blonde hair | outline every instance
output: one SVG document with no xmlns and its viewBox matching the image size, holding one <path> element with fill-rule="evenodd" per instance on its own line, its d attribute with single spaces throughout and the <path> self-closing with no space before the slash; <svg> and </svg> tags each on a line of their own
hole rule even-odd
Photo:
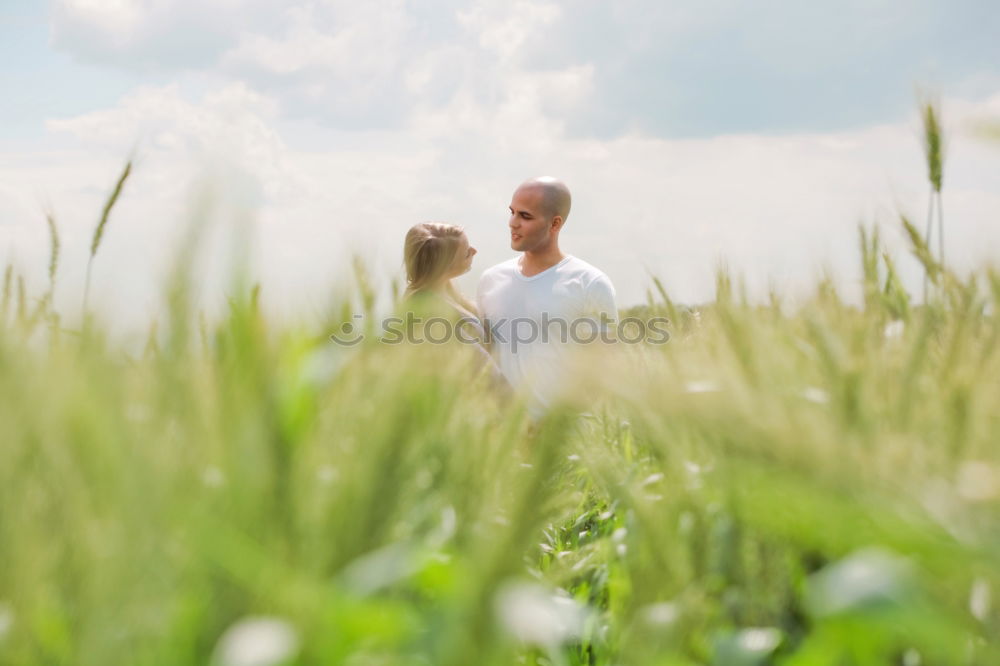
<svg viewBox="0 0 1000 666">
<path fill-rule="evenodd" d="M 453 264 L 460 247 L 460 240 L 465 231 L 459 226 L 444 223 L 428 222 L 415 224 L 407 233 L 404 246 L 404 260 L 406 271 L 407 286 L 405 296 L 410 297 L 436 288 L 443 283 L 444 291 L 464 307 L 474 312 L 472 304 L 458 293 L 447 278 L 449 270 Z"/>
</svg>

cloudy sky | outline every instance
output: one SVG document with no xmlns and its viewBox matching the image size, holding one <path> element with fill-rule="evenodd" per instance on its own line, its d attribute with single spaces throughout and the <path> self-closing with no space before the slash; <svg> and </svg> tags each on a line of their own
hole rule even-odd
<svg viewBox="0 0 1000 666">
<path fill-rule="evenodd" d="M 823 271 L 833 272 L 846 292 L 856 288 L 856 224 L 881 223 L 915 287 L 920 278 L 906 261 L 897 221 L 900 210 L 923 222 L 927 193 L 915 107 L 921 89 L 942 99 L 949 140 L 945 177 L 946 249 L 960 271 L 1000 261 L 1000 145 L 975 131 L 982 122 L 1000 122 L 1000 9 L 994 0 L 853 0 L 808 3 L 789 0 L 471 0 L 349 2 L 337 0 L 0 0 L 0 250 L 24 272 L 33 291 L 44 288 L 48 246 L 42 207 L 54 209 L 64 239 L 56 301 L 70 316 L 79 305 L 90 237 L 101 206 L 127 156 L 135 155 L 136 167 L 95 262 L 93 284 L 99 305 L 114 316 L 140 321 L 156 310 L 158 290 L 179 238 L 192 223 L 205 225 L 198 254 L 205 297 L 222 294 L 236 248 L 245 245 L 268 301 L 291 313 L 321 308 L 352 252 L 362 254 L 383 284 L 400 273 L 402 235 L 415 221 L 442 220 L 462 224 L 479 252 L 473 272 L 460 283 L 470 293 L 481 269 L 510 256 L 505 225 L 510 193 L 523 178 L 546 173 L 564 178 L 574 192 L 574 209 L 562 238 L 564 249 L 604 269 L 616 285 L 621 306 L 643 301 L 653 272 L 681 302 L 711 299 L 714 270 L 723 262 L 745 277 L 752 294 L 774 285 L 792 295 L 808 289 Z"/>
</svg>

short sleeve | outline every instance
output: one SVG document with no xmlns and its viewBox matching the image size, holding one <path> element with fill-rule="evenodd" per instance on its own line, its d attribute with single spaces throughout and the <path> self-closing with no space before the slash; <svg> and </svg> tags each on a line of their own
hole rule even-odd
<svg viewBox="0 0 1000 666">
<path fill-rule="evenodd" d="M 489 316 L 485 309 L 484 295 L 487 284 L 489 280 L 489 273 L 485 271 L 478 281 L 476 295 L 476 302 L 475 304 L 480 318 L 485 318 Z"/>
<path fill-rule="evenodd" d="M 610 279 L 605 275 L 601 274 L 589 283 L 586 293 L 587 307 L 588 314 L 599 316 L 603 314 L 612 320 L 617 320 L 616 294 Z"/>
</svg>

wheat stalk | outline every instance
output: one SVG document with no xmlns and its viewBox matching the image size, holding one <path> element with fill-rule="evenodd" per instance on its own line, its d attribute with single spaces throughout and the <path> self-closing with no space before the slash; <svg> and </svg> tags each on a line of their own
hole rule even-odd
<svg viewBox="0 0 1000 666">
<path fill-rule="evenodd" d="M 60 253 L 61 244 L 55 217 L 54 213 L 51 209 L 47 209 L 45 215 L 50 237 L 50 257 L 48 269 L 48 273 L 50 284 L 50 291 L 54 291 L 55 279 Z"/>
<path fill-rule="evenodd" d="M 54 301 L 55 279 L 57 273 L 61 244 L 54 211 L 48 206 L 45 207 L 45 218 L 49 233 L 50 243 L 50 255 L 48 268 L 49 288 L 47 293 L 43 296 L 39 307 L 41 313 L 50 315 L 50 319 L 54 322 L 54 314 L 53 305 Z"/>
<path fill-rule="evenodd" d="M 940 112 L 937 107 L 937 103 L 932 101 L 923 103 L 921 111 L 924 129 L 923 142 L 928 171 L 928 177 L 934 192 L 940 193 L 942 188 L 943 174 L 943 138 L 940 121 Z"/>
<path fill-rule="evenodd" d="M 944 265 L 943 203 L 941 194 L 943 183 L 944 139 L 940 119 L 939 103 L 932 99 L 921 104 L 921 116 L 923 127 L 923 146 L 930 189 L 925 238 L 928 250 L 932 251 L 932 241 L 933 227 L 936 211 L 938 224 L 938 263 Z M 928 283 L 925 276 L 924 287 L 924 299 L 926 303 Z"/>
<path fill-rule="evenodd" d="M 84 314 L 86 314 L 88 304 L 92 263 L 101 243 L 106 226 L 112 210 L 116 203 L 131 172 L 132 166 L 131 158 L 126 164 L 111 194 L 105 204 L 100 219 L 93 236 L 86 272 L 83 305 Z"/>
</svg>

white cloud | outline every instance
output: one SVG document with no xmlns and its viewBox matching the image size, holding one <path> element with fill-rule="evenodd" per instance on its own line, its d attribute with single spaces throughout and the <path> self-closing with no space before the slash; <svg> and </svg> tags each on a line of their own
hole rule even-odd
<svg viewBox="0 0 1000 666">
<path fill-rule="evenodd" d="M 162 71 L 211 69 L 227 49 L 234 45 L 244 31 L 272 28 L 282 18 L 283 4 L 263 0 L 54 0 L 51 15 L 50 27 L 51 43 L 55 48 L 69 52 L 84 60 L 118 68 Z"/>
<path fill-rule="evenodd" d="M 539 28 L 552 24 L 563 14 L 559 5 L 548 3 L 536 3 L 520 0 L 514 3 L 502 2 L 491 2 L 487 1 L 476 2 L 471 10 L 458 12 L 458 19 L 461 24 L 478 35 L 478 43 L 484 48 L 498 54 L 505 60 L 515 57 Z"/>
<path fill-rule="evenodd" d="M 276 37 L 268 31 L 263 33 L 243 33 L 237 46 L 223 56 L 223 62 L 235 65 L 245 64 L 269 72 L 287 74 L 314 68 L 339 78 L 349 79 L 386 75 L 393 71 L 405 55 L 398 50 L 410 24 L 400 2 L 376 3 L 346 3 L 327 3 L 320 12 L 316 5 L 292 6 L 285 12 L 285 30 Z"/>
<path fill-rule="evenodd" d="M 461 91 L 489 104 L 497 78 L 512 67 L 529 74 L 591 65 L 591 80 L 599 95 L 571 118 L 574 131 L 609 137 L 637 127 L 661 133 L 704 135 L 720 131 L 749 131 L 862 126 L 899 116 L 915 82 L 952 81 L 959 94 L 988 95 L 997 49 L 995 17 L 986 0 L 955 0 L 953 4 L 850 1 L 836 7 L 772 0 L 752 5 L 731 0 L 652 3 L 645 0 L 516 0 L 452 0 L 430 3 L 407 3 L 400 0 L 289 0 L 55 0 L 52 15 L 53 44 L 83 59 L 122 68 L 235 76 L 254 88 L 280 96 L 291 113 L 341 127 L 399 128 L 414 105 L 445 103 Z M 449 54 L 434 76 L 428 76 L 436 54 Z"/>
<path fill-rule="evenodd" d="M 176 168 L 179 174 L 189 170 L 193 163 L 224 163 L 254 178 L 254 186 L 248 190 L 270 196 L 280 192 L 289 180 L 283 158 L 285 147 L 283 141 L 271 126 L 276 114 L 275 101 L 248 89 L 244 84 L 236 83 L 206 94 L 198 104 L 185 100 L 178 86 L 142 87 L 126 96 L 118 107 L 94 112 L 70 119 L 47 121 L 50 131 L 72 134 L 83 146 L 98 147 L 103 154 L 125 156 L 136 152 L 140 164 L 153 162 L 158 168 Z M 184 178 L 174 182 L 174 187 L 189 180 Z"/>
<path fill-rule="evenodd" d="M 57 16 L 66 22 L 90 27 L 111 38 L 113 47 L 121 49 L 129 45 L 130 36 L 135 32 L 143 17 L 141 3 L 134 0 L 67 0 L 56 4 Z"/>
<path fill-rule="evenodd" d="M 286 115 L 309 118 L 338 128 L 401 128 L 412 109 L 443 106 L 458 98 L 471 98 L 480 104 L 490 104 L 506 94 L 507 82 L 516 77 L 522 84 L 519 88 L 543 85 L 552 87 L 545 109 L 552 113 L 564 112 L 589 90 L 594 67 L 584 60 L 563 67 L 525 67 L 525 60 L 564 13 L 557 4 L 520 1 L 512 4 L 483 0 L 455 9 L 442 4 L 426 11 L 397 0 L 363 3 L 335 0 L 289 3 L 283 6 L 256 0 L 228 0 L 204 5 L 193 0 L 120 0 L 106 5 L 90 0 L 58 0 L 52 19 L 53 44 L 87 59 L 128 67 L 187 70 L 192 75 L 239 80 L 280 100 Z"/>
<path fill-rule="evenodd" d="M 828 263 L 848 290 L 854 285 L 856 224 L 879 219 L 890 223 L 889 239 L 897 249 L 903 246 L 894 222 L 898 207 L 922 221 L 926 194 L 916 121 L 828 133 L 737 134 L 701 139 L 668 139 L 637 131 L 602 139 L 574 134 L 571 123 L 590 111 L 608 108 L 600 74 L 614 57 L 538 57 L 553 36 L 569 40 L 577 20 L 568 3 L 482 0 L 469 6 L 426 9 L 396 1 L 363 3 L 329 0 L 282 5 L 255 0 L 203 2 L 59 0 L 52 20 L 55 43 L 84 57 L 202 69 L 199 79 L 137 88 L 112 107 L 45 124 L 60 152 L 9 152 L 0 159 L 0 240 L 34 270 L 33 284 L 43 279 L 47 240 L 38 200 L 52 200 L 66 236 L 60 298 L 67 309 L 77 304 L 90 230 L 124 157 L 137 147 L 138 165 L 110 225 L 95 271 L 95 293 L 104 294 L 109 307 L 140 320 L 155 308 L 157 283 L 174 242 L 191 212 L 191 193 L 208 179 L 221 199 L 213 215 L 252 231 L 266 297 L 292 310 L 321 304 L 331 279 L 342 270 L 351 251 L 360 250 L 384 276 L 399 270 L 402 234 L 415 221 L 440 218 L 464 225 L 480 251 L 473 273 L 461 282 L 469 292 L 480 269 L 507 256 L 505 211 L 512 188 L 525 177 L 547 173 L 565 178 L 574 191 L 574 209 L 564 236 L 565 248 L 609 272 L 625 305 L 642 301 L 651 269 L 681 302 L 711 298 L 714 268 L 722 258 L 747 277 L 752 292 L 763 293 L 771 279 L 788 292 L 803 289 Z M 950 137 L 945 192 L 949 256 L 963 269 L 993 258 L 1000 243 L 1000 151 L 962 133 L 968 118 L 1000 117 L 1000 95 L 985 102 L 945 100 Z M 668 25 L 667 35 L 722 20 L 732 3 L 712 3 L 706 12 L 679 4 L 581 2 L 580 7 L 609 12 L 614 25 L 635 27 L 627 41 L 588 42 L 593 48 L 631 53 L 647 48 L 659 25 Z M 228 240 L 224 225 L 203 247 L 206 292 L 223 289 Z M 672 84 L 649 73 L 636 82 L 658 91 Z M 912 265 L 905 266 L 912 287 L 920 284 Z"/>
</svg>

